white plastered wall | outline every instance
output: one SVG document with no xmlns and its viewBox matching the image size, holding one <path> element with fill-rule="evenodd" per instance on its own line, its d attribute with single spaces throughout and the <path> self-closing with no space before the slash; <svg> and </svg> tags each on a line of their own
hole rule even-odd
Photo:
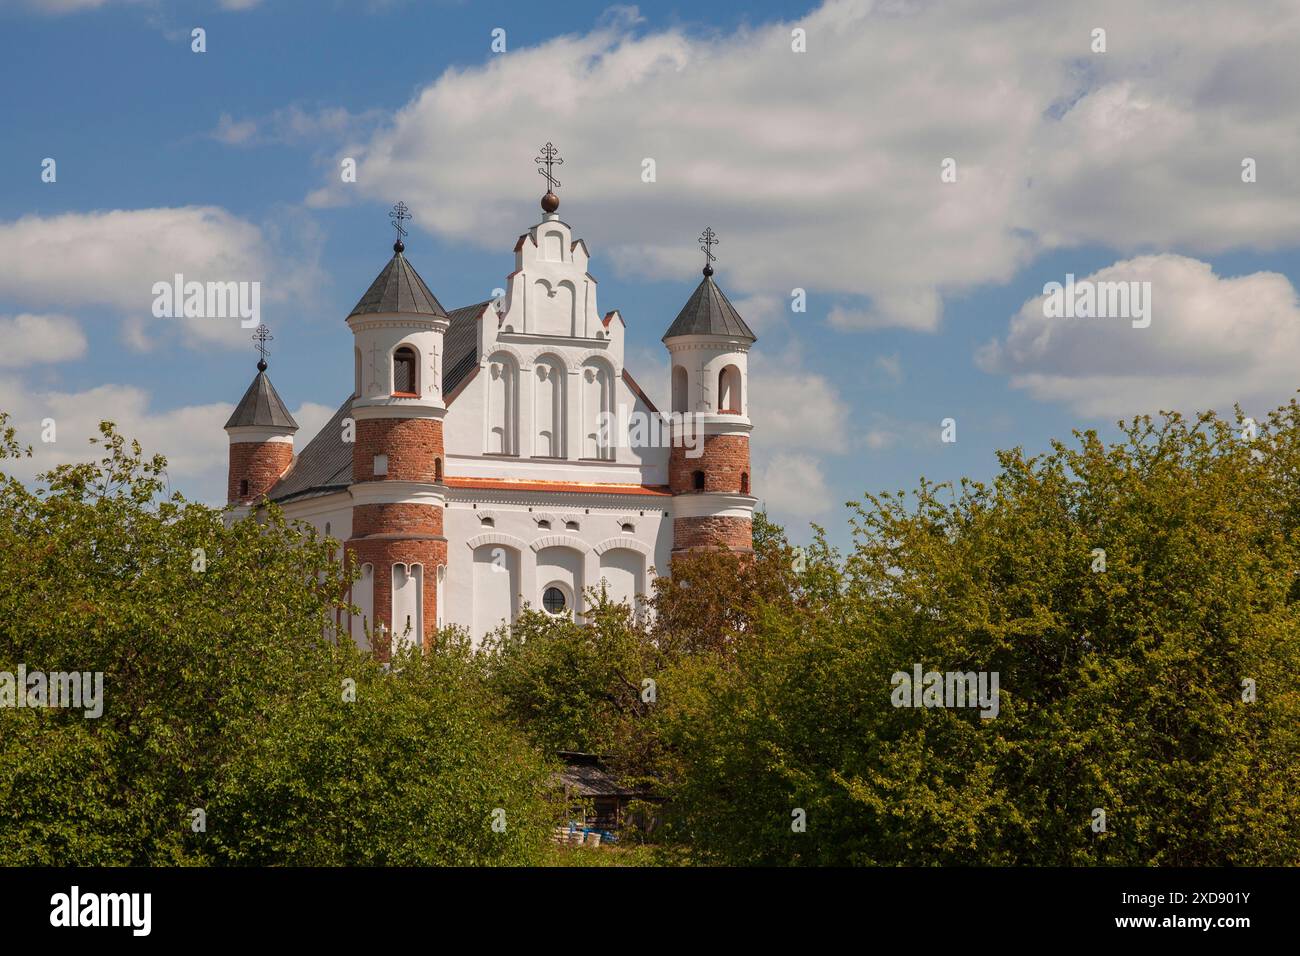
<svg viewBox="0 0 1300 956">
<path fill-rule="evenodd" d="M 637 595 L 650 594 L 655 574 L 667 572 L 672 543 L 671 497 L 648 495 L 592 495 L 452 490 L 448 494 L 445 529 L 448 540 L 448 571 L 445 589 L 447 622 L 466 626 L 476 640 L 527 604 L 539 610 L 545 586 L 557 581 L 575 596 L 579 613 L 586 604 L 582 591 L 606 579 L 608 598 L 635 605 Z"/>
</svg>

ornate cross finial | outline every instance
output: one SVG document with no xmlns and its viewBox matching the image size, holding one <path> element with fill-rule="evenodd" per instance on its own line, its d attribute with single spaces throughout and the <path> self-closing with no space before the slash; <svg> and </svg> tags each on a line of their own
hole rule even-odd
<svg viewBox="0 0 1300 956">
<path fill-rule="evenodd" d="M 555 188 L 561 185 L 560 181 L 553 175 L 553 166 L 562 165 L 564 160 L 559 157 L 558 151 L 549 140 L 540 150 L 541 155 L 535 158 L 535 163 L 546 166 L 544 169 L 538 169 L 538 173 L 544 176 L 548 184 L 548 192 L 553 192 Z"/>
<path fill-rule="evenodd" d="M 705 276 L 710 276 L 714 273 L 711 263 L 716 260 L 716 256 L 711 252 L 712 247 L 720 241 L 716 234 L 710 227 L 706 227 L 705 232 L 698 238 L 701 243 L 700 249 L 705 252 L 706 258 L 706 264 L 703 271 Z"/>
<path fill-rule="evenodd" d="M 267 367 L 266 358 L 268 351 L 266 343 L 274 339 L 268 328 L 265 324 L 260 324 L 252 335 L 252 339 L 257 343 L 256 347 L 259 353 L 260 358 L 257 366 L 260 371 L 265 371 Z"/>
<path fill-rule="evenodd" d="M 389 214 L 389 218 L 393 220 L 393 225 L 397 234 L 397 238 L 393 248 L 396 253 L 404 250 L 403 238 L 408 234 L 401 222 L 412 219 L 409 209 L 404 202 L 399 201 L 393 207 Z"/>
</svg>

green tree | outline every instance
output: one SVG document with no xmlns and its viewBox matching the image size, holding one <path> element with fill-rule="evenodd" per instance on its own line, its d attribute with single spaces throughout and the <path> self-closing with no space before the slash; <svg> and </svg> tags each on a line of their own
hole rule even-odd
<svg viewBox="0 0 1300 956">
<path fill-rule="evenodd" d="M 444 632 L 433 654 L 410 648 L 396 652 L 390 667 L 346 647 L 335 656 L 331 675 L 296 699 L 279 696 L 270 710 L 250 715 L 236 735 L 246 743 L 239 756 L 221 767 L 207 812 L 213 855 L 220 862 L 265 865 L 519 865 L 538 862 L 559 810 L 551 802 L 546 763 L 514 730 L 497 720 L 476 659 L 449 644 L 456 636 Z"/>
<path fill-rule="evenodd" d="M 617 755 L 635 748 L 636 725 L 652 705 L 645 698 L 647 679 L 654 680 L 660 668 L 660 655 L 628 604 L 610 602 L 602 589 L 588 591 L 589 604 L 580 622 L 526 609 L 510 628 L 500 628 L 485 640 L 484 651 L 493 690 L 498 694 L 506 715 L 524 730 L 537 747 L 549 752 L 565 750 Z"/>
<path fill-rule="evenodd" d="M 1003 452 L 1000 473 L 991 484 L 923 485 L 913 496 L 883 495 L 854 506 L 855 547 L 845 563 L 842 588 L 815 589 L 826 613 L 758 615 L 732 655 L 686 660 L 665 678 L 656 732 L 665 744 L 664 783 L 672 799 L 670 835 L 705 859 L 734 863 L 1295 864 L 1300 861 L 1300 699 L 1294 680 L 1300 660 L 1297 515 L 1300 510 L 1300 411 L 1294 402 L 1272 415 L 1254 442 L 1243 441 L 1240 426 L 1213 417 L 1137 419 L 1109 446 L 1090 431 L 1042 456 Z M 999 673 L 1000 711 L 988 721 L 970 709 L 894 708 L 890 700 L 892 674 L 923 670 Z M 1259 689 L 1257 701 L 1242 700 L 1247 679 Z M 806 833 L 791 828 L 798 810 L 806 814 Z M 1105 832 L 1092 828 L 1096 809 L 1106 813 Z M 832 566 L 815 572 L 825 582 L 838 573 Z"/>
<path fill-rule="evenodd" d="M 488 714 L 477 670 L 453 657 L 406 665 L 387 682 L 348 647 L 333 644 L 325 624 L 342 611 L 347 577 L 336 557 L 336 545 L 288 523 L 276 507 L 228 526 L 221 511 L 165 494 L 165 461 L 146 457 L 105 422 L 99 462 L 61 466 L 38 478 L 33 489 L 0 471 L 0 670 L 102 672 L 103 716 L 88 720 L 81 711 L 0 707 L 0 864 L 127 865 L 225 862 L 341 862 L 355 859 L 517 861 L 527 840 L 538 844 L 540 764 L 526 752 L 518 735 L 504 726 L 479 726 Z M 476 830 L 485 801 L 507 810 L 506 836 Z M 0 415 L 0 460 L 24 454 L 5 415 Z M 349 710 L 338 707 L 341 678 L 355 673 L 361 691 Z M 375 762 L 365 789 L 330 774 L 359 771 L 363 758 Z M 283 798 L 251 811 L 259 784 Z M 370 820 L 384 836 L 375 849 L 362 848 Z M 196 808 L 208 811 L 207 833 L 192 828 Z M 312 815 L 333 806 L 332 831 Z M 458 753 L 477 764 L 466 772 Z M 352 813 L 351 829 L 337 817 Z"/>
</svg>

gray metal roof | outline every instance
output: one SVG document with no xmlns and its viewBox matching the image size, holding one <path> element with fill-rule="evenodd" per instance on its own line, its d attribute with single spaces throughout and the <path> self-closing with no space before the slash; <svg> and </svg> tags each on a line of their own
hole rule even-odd
<svg viewBox="0 0 1300 956">
<path fill-rule="evenodd" d="M 478 325 L 477 320 L 491 300 L 485 301 L 458 309 L 450 313 L 450 325 L 444 336 L 442 368 L 442 390 L 444 396 L 451 394 L 477 364 Z M 491 320 L 495 320 L 494 312 Z"/>
<path fill-rule="evenodd" d="M 352 444 L 343 442 L 342 423 L 351 413 L 352 399 L 350 395 L 321 430 L 296 457 L 290 470 L 269 491 L 268 496 L 271 500 L 282 503 L 288 500 L 311 497 L 324 493 L 346 489 L 352 483 Z"/>
<path fill-rule="evenodd" d="M 396 253 L 377 277 L 349 315 L 380 313 L 397 313 L 445 316 L 446 312 L 421 278 L 400 251 Z"/>
<path fill-rule="evenodd" d="M 344 490 L 352 483 L 352 445 L 342 441 L 342 421 L 351 415 L 352 396 L 348 397 L 317 435 L 313 437 L 297 456 L 291 469 L 267 494 L 270 499 L 279 503 L 315 497 Z M 488 305 L 488 300 L 450 312 L 450 325 L 445 335 L 442 362 L 443 394 L 450 394 L 477 365 L 477 318 Z"/>
<path fill-rule="evenodd" d="M 289 431 L 296 431 L 298 426 L 284 405 L 264 370 L 259 370 L 224 427 L 265 426 L 279 427 Z"/>
<path fill-rule="evenodd" d="M 663 337 L 663 341 L 678 336 L 705 334 L 744 338 L 752 342 L 757 338 L 710 276 L 706 275 Z"/>
</svg>

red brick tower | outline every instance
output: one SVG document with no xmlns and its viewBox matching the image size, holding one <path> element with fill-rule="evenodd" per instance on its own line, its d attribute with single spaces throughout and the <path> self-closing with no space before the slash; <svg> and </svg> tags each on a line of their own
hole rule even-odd
<svg viewBox="0 0 1300 956">
<path fill-rule="evenodd" d="M 263 497 L 289 468 L 294 458 L 293 436 L 299 427 L 287 410 L 266 373 L 265 348 L 265 326 L 258 329 L 260 356 L 257 374 L 225 425 L 229 438 L 228 503 L 236 506 L 235 517 L 242 517 Z"/>
<path fill-rule="evenodd" d="M 749 436 L 752 427 L 748 414 L 747 353 L 756 337 L 712 278 L 714 269 L 706 262 L 704 278 L 663 338 L 671 357 L 673 429 L 669 479 L 674 498 L 674 556 L 699 548 L 724 548 L 740 553 L 752 553 L 752 518 L 756 499 L 751 495 Z M 714 259 L 710 249 L 717 240 L 711 229 L 701 237 L 708 260 Z"/>
<path fill-rule="evenodd" d="M 418 643 L 429 648 L 438 625 L 438 577 L 447 562 L 447 543 L 443 533 L 444 491 L 443 406 L 440 365 L 444 334 L 449 324 L 447 313 L 405 257 L 401 239 L 394 246 L 394 255 L 349 316 L 347 322 L 354 335 L 356 380 L 350 413 L 355 425 L 350 492 L 353 500 L 352 534 L 345 547 L 363 569 L 368 600 L 352 602 L 372 607 L 369 641 L 381 655 L 385 645 Z"/>
</svg>

